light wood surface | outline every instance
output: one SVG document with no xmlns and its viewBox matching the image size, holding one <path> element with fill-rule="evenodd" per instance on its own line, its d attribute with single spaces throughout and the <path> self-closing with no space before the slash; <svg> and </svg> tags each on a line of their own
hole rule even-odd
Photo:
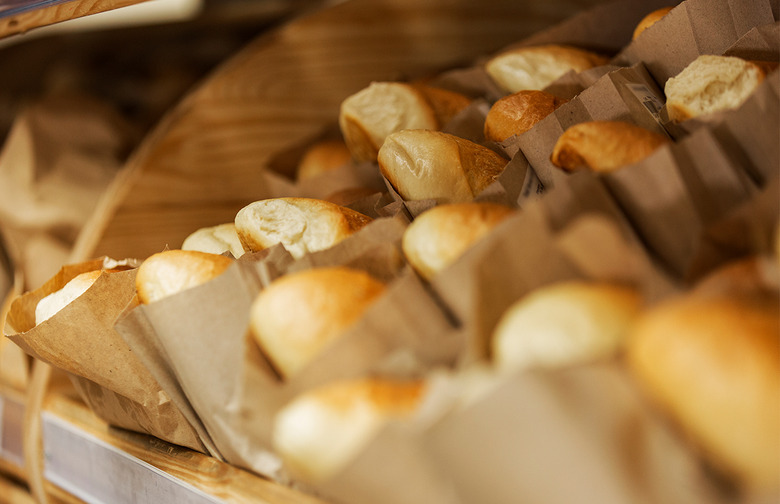
<svg viewBox="0 0 780 504">
<path fill-rule="evenodd" d="M 600 2 L 596 0 L 552 0 L 545 2 L 498 0 L 475 2 L 471 0 L 348 0 L 301 17 L 272 32 L 263 35 L 222 65 L 185 99 L 152 132 L 133 156 L 85 229 L 74 251 L 73 261 L 100 255 L 143 258 L 167 247 L 178 248 L 185 237 L 199 227 L 232 221 L 237 211 L 250 202 L 274 195 L 262 174 L 284 154 L 294 152 L 335 126 L 341 100 L 375 80 L 393 80 L 413 78 L 472 63 L 475 59 L 525 37 Z"/>
<path fill-rule="evenodd" d="M 21 34 L 33 29 L 89 15 L 143 2 L 149 0 L 72 0 L 70 1 L 36 9 L 5 17 L 0 17 L 0 38 Z"/>
</svg>

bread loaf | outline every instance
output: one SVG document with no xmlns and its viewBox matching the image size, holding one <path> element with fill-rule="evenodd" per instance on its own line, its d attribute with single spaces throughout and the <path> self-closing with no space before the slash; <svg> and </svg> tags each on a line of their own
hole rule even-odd
<svg viewBox="0 0 780 504">
<path fill-rule="evenodd" d="M 352 158 L 350 151 L 345 142 L 341 139 L 327 139 L 318 141 L 307 148 L 298 164 L 296 172 L 296 177 L 298 181 L 303 181 L 334 170 L 350 163 Z"/>
<path fill-rule="evenodd" d="M 492 358 L 497 367 L 504 370 L 533 367 L 555 367 L 588 362 L 596 359 L 614 356 L 621 347 L 631 325 L 640 312 L 643 300 L 636 290 L 625 286 L 593 281 L 568 281 L 554 284 L 536 289 L 510 306 L 501 317 L 492 335 Z"/>
<path fill-rule="evenodd" d="M 174 250 L 167 250 L 152 255 L 142 262 L 136 274 L 136 289 L 140 303 L 146 304 L 151 303 L 193 287 L 203 284 L 217 277 L 233 264 L 234 260 L 226 256 L 196 251 Z"/>
<path fill-rule="evenodd" d="M 251 331 L 255 339 L 281 376 L 287 378 L 293 376 L 357 320 L 385 289 L 384 284 L 362 271 L 341 267 L 332 267 L 307 270 L 288 274 L 276 280 L 259 294 L 253 303 L 250 315 Z"/>
<path fill-rule="evenodd" d="M 765 79 L 765 72 L 759 65 L 736 57 L 709 55 L 701 55 L 674 77 L 667 80 L 664 89 L 667 101 L 666 107 L 669 118 L 674 121 L 680 121 L 720 111 L 739 107 Z"/>
<path fill-rule="evenodd" d="M 58 290 L 51 293 L 41 299 L 37 304 L 35 310 L 35 324 L 39 324 L 53 316 L 62 309 L 80 296 L 90 288 L 101 274 L 103 270 L 94 270 L 77 275 Z"/>
<path fill-rule="evenodd" d="M 568 128 L 558 139 L 553 149 L 551 160 L 553 164 L 567 171 L 586 169 L 601 173 L 610 172 L 630 164 L 637 163 L 654 152 L 659 147 L 669 142 L 667 137 L 626 122 L 618 121 L 588 121 Z"/>
<path fill-rule="evenodd" d="M 437 205 L 421 214 L 405 229 L 402 239 L 402 249 L 409 263 L 423 278 L 430 279 L 453 263 L 466 251 L 503 220 L 513 214 L 514 210 L 509 207 L 493 203 L 479 202 Z"/>
<path fill-rule="evenodd" d="M 284 407 L 275 417 L 272 443 L 275 451 L 293 473 L 311 482 L 318 482 L 326 480 L 334 475 L 360 452 L 361 448 L 373 437 L 388 420 L 405 418 L 415 411 L 424 393 L 424 383 L 420 381 L 399 381 L 376 378 L 362 378 L 346 381 L 340 381 L 319 387 L 301 395 Z"/>
<path fill-rule="evenodd" d="M 246 206 L 237 213 L 235 220 L 236 231 L 244 250 L 254 252 L 268 248 L 281 243 L 295 259 L 309 253 L 330 248 L 370 222 L 371 218 L 355 211 L 323 200 L 291 197 L 292 198 L 275 198 L 257 201 Z"/>
<path fill-rule="evenodd" d="M 652 11 L 639 21 L 632 35 L 632 40 L 636 40 L 642 32 L 654 24 L 670 12 L 673 8 L 672 6 L 668 6 Z"/>
<path fill-rule="evenodd" d="M 520 47 L 502 52 L 489 59 L 485 65 L 485 70 L 497 84 L 508 93 L 513 93 L 523 90 L 542 90 L 558 78 L 570 71 L 580 72 L 596 66 L 604 65 L 608 62 L 608 58 L 596 53 L 571 46 L 551 44 L 547 45 Z"/>
<path fill-rule="evenodd" d="M 492 105 L 485 119 L 484 136 L 486 140 L 501 142 L 512 136 L 519 135 L 529 130 L 538 122 L 546 117 L 561 105 L 567 101 L 544 91 L 532 90 L 523 90 L 501 98 Z"/>
<path fill-rule="evenodd" d="M 465 202 L 470 201 L 497 178 L 507 164 L 507 160 L 491 150 L 473 142 L 446 133 L 428 130 L 404 130 L 389 135 L 379 152 L 378 160 L 381 172 L 401 197 L 407 200 L 435 199 L 443 203 Z"/>
<path fill-rule="evenodd" d="M 753 298 L 745 300 L 728 296 L 709 296 L 687 295 L 670 299 L 652 308 L 640 317 L 628 340 L 627 355 L 630 368 L 642 387 L 650 397 L 681 429 L 715 467 L 732 476 L 743 486 L 764 491 L 776 491 L 780 486 L 780 399 L 780 316 L 777 296 L 760 301 Z"/>
<path fill-rule="evenodd" d="M 225 223 L 220 225 L 205 227 L 197 230 L 186 237 L 181 246 L 181 250 L 188 250 L 204 252 L 215 254 L 222 254 L 229 251 L 233 256 L 237 258 L 244 254 L 244 250 L 238 237 L 234 223 Z"/>
</svg>

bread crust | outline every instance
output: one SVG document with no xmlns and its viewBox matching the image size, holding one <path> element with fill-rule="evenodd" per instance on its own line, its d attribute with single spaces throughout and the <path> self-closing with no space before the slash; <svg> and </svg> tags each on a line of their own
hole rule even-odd
<svg viewBox="0 0 780 504">
<path fill-rule="evenodd" d="M 144 260 L 138 268 L 136 275 L 136 289 L 139 301 L 143 304 L 152 303 L 185 290 L 205 283 L 217 277 L 233 264 L 234 260 L 226 256 L 196 251 L 188 251 L 175 249 L 156 253 Z"/>
<path fill-rule="evenodd" d="M 334 170 L 351 162 L 352 158 L 350 151 L 343 139 L 327 139 L 316 142 L 307 148 L 298 164 L 296 174 L 298 181 L 306 180 Z"/>
<path fill-rule="evenodd" d="M 674 6 L 668 6 L 652 11 L 639 21 L 632 35 L 632 40 L 636 40 L 642 32 L 657 22 L 672 10 Z"/>
<path fill-rule="evenodd" d="M 568 101 L 543 91 L 533 90 L 523 90 L 501 98 L 492 105 L 485 119 L 484 136 L 486 140 L 501 142 L 512 136 L 519 135 L 529 130 L 537 123 L 546 117 L 556 109 Z"/>
<path fill-rule="evenodd" d="M 640 161 L 651 154 L 659 147 L 670 142 L 667 137 L 632 124 L 620 121 L 591 121 L 578 124 L 567 129 L 558 139 L 553 149 L 551 160 L 553 164 L 569 172 L 581 169 L 587 169 L 595 172 L 606 173 Z"/>
</svg>

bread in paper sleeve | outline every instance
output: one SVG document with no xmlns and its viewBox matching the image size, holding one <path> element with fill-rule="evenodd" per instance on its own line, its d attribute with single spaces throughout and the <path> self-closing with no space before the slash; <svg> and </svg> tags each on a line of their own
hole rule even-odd
<svg viewBox="0 0 780 504">
<path fill-rule="evenodd" d="M 236 259 L 244 254 L 244 250 L 238 237 L 234 223 L 230 222 L 213 226 L 209 226 L 198 229 L 186 237 L 181 246 L 181 250 L 191 250 L 216 254 L 223 254 L 229 251 Z"/>
<path fill-rule="evenodd" d="M 156 253 L 149 257 L 139 266 L 136 278 L 136 288 L 140 302 L 146 304 L 154 302 L 189 288 L 195 287 L 211 280 L 225 271 L 235 260 L 222 255 L 196 251 L 174 249 Z"/>
<path fill-rule="evenodd" d="M 547 92 L 538 90 L 522 90 L 499 99 L 492 105 L 485 119 L 484 128 L 484 136 L 486 140 L 501 142 L 512 136 L 521 134 L 529 130 L 538 122 L 546 117 L 561 105 L 567 101 Z"/>
<path fill-rule="evenodd" d="M 381 172 L 396 191 L 404 200 L 421 200 L 432 199 L 442 203 L 453 203 L 470 201 L 496 179 L 503 171 L 508 161 L 497 153 L 479 144 L 447 133 L 429 130 L 410 129 L 397 132 L 388 136 L 379 152 L 378 161 Z"/>
<path fill-rule="evenodd" d="M 632 40 L 636 40 L 641 34 L 643 32 L 661 19 L 672 10 L 673 6 L 667 6 L 655 10 L 649 13 L 639 21 L 632 35 Z"/>
</svg>

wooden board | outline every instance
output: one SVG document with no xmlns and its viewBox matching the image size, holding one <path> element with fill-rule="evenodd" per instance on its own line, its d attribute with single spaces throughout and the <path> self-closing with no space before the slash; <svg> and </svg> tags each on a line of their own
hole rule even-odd
<svg viewBox="0 0 780 504">
<path fill-rule="evenodd" d="M 134 155 L 85 228 L 74 250 L 73 261 L 101 255 L 142 258 L 168 247 L 177 248 L 188 234 L 200 227 L 232 221 L 237 211 L 248 203 L 270 195 L 263 173 L 280 155 L 295 150 L 335 126 L 341 100 L 375 80 L 394 80 L 418 77 L 469 64 L 477 58 L 530 35 L 599 2 L 595 0 L 552 0 L 545 2 L 506 0 L 428 0 L 349 0 L 299 18 L 273 32 L 263 35 L 220 67 L 177 106 L 148 137 Z"/>
<path fill-rule="evenodd" d="M 72 0 L 44 7 L 39 7 L 32 10 L 23 11 L 15 15 L 0 16 L 0 38 L 21 34 L 33 29 L 114 9 L 140 3 L 149 0 Z"/>
</svg>

